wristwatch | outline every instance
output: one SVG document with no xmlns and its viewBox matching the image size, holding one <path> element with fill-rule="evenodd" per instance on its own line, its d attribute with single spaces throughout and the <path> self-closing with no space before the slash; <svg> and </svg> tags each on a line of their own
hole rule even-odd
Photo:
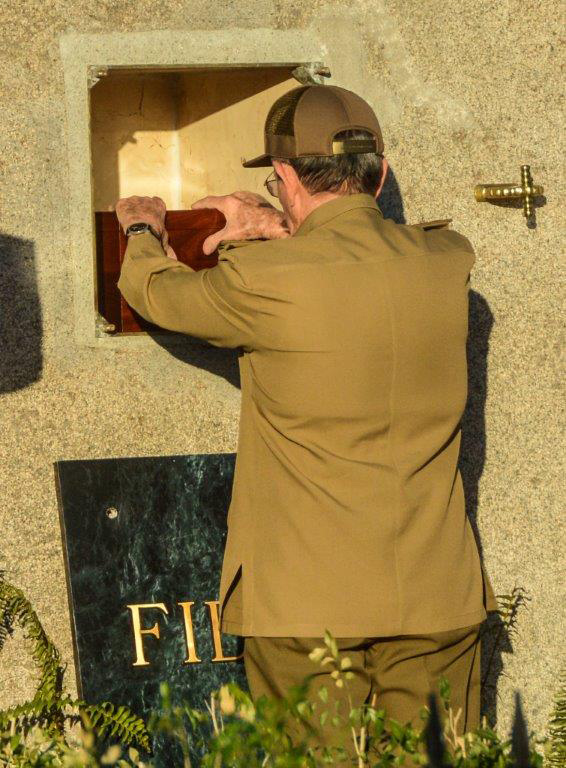
<svg viewBox="0 0 566 768">
<path fill-rule="evenodd" d="M 153 228 L 149 224 L 145 222 L 138 222 L 130 225 L 125 232 L 126 236 L 138 234 L 149 231 L 152 234 L 161 242 L 161 236 L 157 234 Z"/>
</svg>

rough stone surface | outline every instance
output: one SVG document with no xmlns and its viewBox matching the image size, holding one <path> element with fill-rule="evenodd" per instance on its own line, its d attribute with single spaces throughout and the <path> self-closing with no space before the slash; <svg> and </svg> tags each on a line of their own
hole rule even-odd
<svg viewBox="0 0 566 768">
<path fill-rule="evenodd" d="M 388 184 L 385 206 L 390 214 L 411 222 L 446 217 L 475 244 L 477 258 L 472 280 L 470 406 L 464 425 L 463 473 L 488 572 L 498 594 L 522 584 L 532 599 L 518 617 L 517 634 L 498 657 L 497 699 L 491 703 L 503 733 L 510 727 L 513 690 L 521 689 L 529 727 L 543 729 L 550 710 L 564 643 L 563 539 L 560 509 L 563 486 L 559 301 L 560 243 L 564 233 L 558 206 L 564 195 L 559 87 L 558 6 L 548 0 L 490 3 L 467 0 L 358 0 L 350 5 L 320 0 L 299 6 L 289 0 L 210 4 L 197 0 L 125 3 L 52 0 L 48 4 L 13 0 L 0 7 L 1 130 L 0 143 L 2 198 L 0 285 L 0 554 L 8 578 L 25 590 L 68 664 L 67 681 L 74 687 L 71 638 L 52 463 L 62 459 L 236 451 L 240 399 L 235 352 L 152 345 L 87 348 L 75 342 L 73 236 L 70 230 L 68 140 L 64 77 L 60 49 L 61 35 L 160 31 L 223 30 L 237 60 L 238 30 L 310 30 L 324 41 L 329 61 L 344 60 L 344 46 L 356 40 L 363 67 L 345 69 L 337 82 L 359 92 L 372 103 L 382 120 L 387 152 L 397 185 Z M 527 229 L 520 210 L 475 203 L 474 183 L 518 181 L 520 164 L 529 162 L 536 182 L 544 184 L 547 200 L 537 213 L 538 228 Z M 18 633 L 0 655 L 0 707 L 22 700 L 33 692 L 34 669 Z"/>
</svg>

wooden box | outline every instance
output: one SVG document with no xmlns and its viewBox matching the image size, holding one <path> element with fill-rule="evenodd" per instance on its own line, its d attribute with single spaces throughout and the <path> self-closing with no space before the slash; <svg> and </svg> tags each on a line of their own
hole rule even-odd
<svg viewBox="0 0 566 768">
<path fill-rule="evenodd" d="M 116 334 L 145 332 L 159 330 L 156 326 L 146 321 L 130 307 L 121 295 L 117 287 L 122 263 L 127 245 L 127 239 L 114 212 L 96 211 L 95 215 L 97 290 L 97 311 L 106 323 L 102 326 L 106 332 Z M 166 212 L 165 225 L 169 235 L 169 242 L 179 260 L 195 270 L 216 266 L 218 260 L 217 252 L 208 256 L 203 253 L 202 246 L 205 238 L 224 227 L 225 219 L 222 213 L 216 209 L 202 209 L 200 210 L 175 210 Z"/>
</svg>

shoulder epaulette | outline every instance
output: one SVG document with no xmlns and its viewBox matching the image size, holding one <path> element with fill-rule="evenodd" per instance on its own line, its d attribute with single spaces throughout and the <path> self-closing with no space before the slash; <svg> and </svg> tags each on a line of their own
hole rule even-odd
<svg viewBox="0 0 566 768">
<path fill-rule="evenodd" d="M 434 220 L 426 222 L 422 222 L 414 225 L 422 228 L 425 230 L 441 228 L 447 228 L 452 221 L 451 217 L 448 219 L 444 219 Z"/>
</svg>

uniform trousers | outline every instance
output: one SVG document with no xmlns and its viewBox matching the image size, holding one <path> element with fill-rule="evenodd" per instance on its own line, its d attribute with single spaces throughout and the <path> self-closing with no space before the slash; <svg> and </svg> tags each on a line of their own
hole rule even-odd
<svg viewBox="0 0 566 768">
<path fill-rule="evenodd" d="M 465 627 L 431 634 L 368 638 L 336 638 L 340 655 L 350 657 L 354 676 L 348 683 L 353 707 L 370 702 L 376 693 L 375 708 L 384 709 L 386 718 L 393 718 L 403 724 L 410 722 L 420 730 L 424 724 L 419 715 L 422 707 L 426 705 L 429 691 L 439 692 L 438 681 L 441 676 L 447 677 L 451 690 L 450 703 L 455 715 L 461 710 L 456 729 L 458 736 L 480 725 L 480 623 Z M 316 693 L 324 685 L 328 692 L 329 715 L 316 740 L 306 736 L 298 723 L 290 734 L 294 740 L 305 738 L 309 744 L 329 747 L 344 745 L 352 758 L 354 754 L 351 729 L 337 730 L 330 722 L 335 702 L 339 702 L 343 714 L 348 712 L 347 690 L 337 687 L 330 675 L 333 666 L 315 664 L 308 655 L 312 649 L 323 645 L 321 638 L 252 637 L 246 635 L 244 643 L 244 663 L 252 700 L 262 695 L 278 698 L 284 696 L 290 686 L 302 682 L 307 675 L 314 674 L 309 690 L 309 699 L 318 702 L 316 712 L 321 713 L 325 707 Z M 443 706 L 438 696 L 439 711 L 443 719 Z M 314 724 L 318 727 L 319 717 L 314 717 Z"/>
</svg>

